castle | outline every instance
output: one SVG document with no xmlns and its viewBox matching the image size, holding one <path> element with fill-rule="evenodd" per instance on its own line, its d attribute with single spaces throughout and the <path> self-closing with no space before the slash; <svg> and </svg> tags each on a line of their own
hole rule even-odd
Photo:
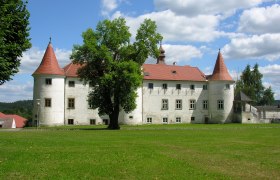
<svg viewBox="0 0 280 180">
<path fill-rule="evenodd" d="M 165 64 L 165 50 L 160 45 L 160 53 L 156 64 L 145 64 L 142 66 L 143 72 L 143 82 L 141 87 L 137 90 L 138 96 L 136 100 L 137 106 L 135 110 L 128 114 L 120 111 L 119 120 L 119 124 L 148 124 L 195 123 L 227 123 L 232 122 L 234 112 L 233 108 L 234 98 L 234 82 L 227 69 L 220 51 L 218 53 L 215 66 L 212 75 L 206 75 L 196 67 L 187 66 L 169 65 Z M 59 125 L 70 125 L 109 124 L 109 116 L 98 116 L 98 109 L 92 109 L 89 105 L 87 99 L 88 94 L 91 89 L 90 85 L 82 82 L 77 75 L 77 71 L 80 65 L 71 63 L 61 69 L 59 65 L 51 43 L 49 43 L 46 50 L 41 63 L 32 75 L 34 78 L 34 90 L 33 98 L 34 102 L 33 113 L 33 119 L 35 124 L 40 125 L 52 126 Z"/>
</svg>

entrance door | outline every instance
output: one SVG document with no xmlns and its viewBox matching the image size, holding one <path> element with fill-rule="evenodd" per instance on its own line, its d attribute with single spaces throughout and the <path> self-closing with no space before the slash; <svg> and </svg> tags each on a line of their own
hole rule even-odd
<svg viewBox="0 0 280 180">
<path fill-rule="evenodd" d="M 205 124 L 208 124 L 209 122 L 209 117 L 207 116 L 205 116 Z"/>
</svg>

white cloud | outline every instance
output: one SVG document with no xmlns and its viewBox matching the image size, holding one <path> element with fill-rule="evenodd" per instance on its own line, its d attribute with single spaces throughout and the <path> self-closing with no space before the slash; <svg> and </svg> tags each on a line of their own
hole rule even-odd
<svg viewBox="0 0 280 180">
<path fill-rule="evenodd" d="M 280 77 L 279 79 L 280 73 L 280 65 L 276 64 L 270 64 L 268 65 L 259 67 L 259 71 L 263 74 L 263 83 L 266 88 L 268 88 L 270 85 L 275 93 L 275 99 L 280 99 Z"/>
<path fill-rule="evenodd" d="M 226 16 L 233 14 L 237 9 L 240 9 L 252 7 L 260 4 L 265 1 L 263 0 L 251 0 L 233 1 L 235 0 L 227 1 L 207 0 L 203 0 L 203 2 L 199 2 L 196 0 L 154 0 L 155 7 L 159 10 L 165 10 L 169 9 L 175 13 L 179 15 L 190 16 L 195 16 L 203 14 L 206 15 L 213 15 L 222 14 Z"/>
<path fill-rule="evenodd" d="M 118 7 L 117 0 L 102 0 L 101 3 L 102 8 L 101 13 L 103 16 L 109 16 L 110 13 Z"/>
<path fill-rule="evenodd" d="M 200 49 L 197 48 L 193 46 L 187 45 L 179 45 L 163 44 L 162 46 L 165 51 L 166 58 L 165 59 L 166 64 L 173 64 L 173 62 L 176 62 L 178 64 L 185 64 L 189 61 L 194 58 L 201 58 L 203 54 Z M 146 63 L 156 64 L 156 60 L 152 58 L 148 58 L 146 61 Z"/>
<path fill-rule="evenodd" d="M 37 68 L 41 62 L 44 55 L 45 50 L 42 50 L 35 47 L 32 47 L 32 48 L 25 52 L 24 52 L 22 57 L 21 60 L 20 72 L 18 73 L 31 74 L 37 69 Z M 70 63 L 70 55 L 72 52 L 68 50 L 62 49 L 58 49 L 58 47 L 55 51 L 56 57 L 59 63 L 61 68 L 63 68 L 66 64 Z"/>
<path fill-rule="evenodd" d="M 257 35 L 241 38 L 233 38 L 229 44 L 225 45 L 223 49 L 224 55 L 227 59 L 247 59 L 245 58 L 252 59 L 266 59 L 270 61 L 276 60 L 280 58 L 280 33 L 276 34 L 269 34 Z"/>
<path fill-rule="evenodd" d="M 137 30 L 140 24 L 147 18 L 154 20 L 157 24 L 158 30 L 163 36 L 165 41 L 177 41 L 184 42 L 189 41 L 208 42 L 212 41 L 222 34 L 218 31 L 216 29 L 219 23 L 219 17 L 214 15 L 199 15 L 195 17 L 189 17 L 177 15 L 173 12 L 169 10 L 164 11 L 148 13 L 137 17 L 126 16 L 118 11 L 111 17 L 117 17 L 121 16 L 126 18 L 127 24 L 130 28 L 130 30 L 135 37 L 135 35 Z"/>
<path fill-rule="evenodd" d="M 268 7 L 258 7 L 247 10 L 244 11 L 241 16 L 240 19 L 238 30 L 241 32 L 246 32 L 262 34 L 265 33 L 279 33 L 280 31 L 279 21 L 280 19 L 280 5 L 276 4 L 273 5 Z"/>
<path fill-rule="evenodd" d="M 29 100 L 33 99 L 33 81 L 30 80 L 26 82 L 15 80 L 17 81 L 10 81 L 0 86 L 0 96 L 1 102 L 12 102 L 20 100 Z"/>
<path fill-rule="evenodd" d="M 274 65 L 269 65 L 261 67 L 259 67 L 259 70 L 264 76 L 271 77 L 277 76 L 279 79 L 280 73 L 280 65 L 276 64 L 272 64 Z M 279 81 L 280 83 L 280 78 Z"/>
<path fill-rule="evenodd" d="M 174 62 L 184 64 L 194 58 L 198 58 L 202 57 L 203 54 L 202 53 L 199 49 L 193 46 L 187 45 L 176 45 L 164 44 L 163 47 L 165 51 L 166 59 L 167 64 L 171 64 Z"/>
</svg>

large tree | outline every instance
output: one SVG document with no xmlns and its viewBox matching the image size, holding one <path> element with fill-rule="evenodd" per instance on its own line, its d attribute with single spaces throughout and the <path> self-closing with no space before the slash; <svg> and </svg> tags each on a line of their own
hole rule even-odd
<svg viewBox="0 0 280 180">
<path fill-rule="evenodd" d="M 274 94 L 270 86 L 267 90 L 263 85 L 262 80 L 263 75 L 259 72 L 258 65 L 259 64 L 255 64 L 252 70 L 250 66 L 251 65 L 247 65 L 243 72 L 242 71 L 241 78 L 236 83 L 236 88 L 235 92 L 238 93 L 241 91 L 251 98 L 254 101 L 253 104 L 258 105 L 272 105 L 274 102 Z"/>
<path fill-rule="evenodd" d="M 156 31 L 157 27 L 154 21 L 147 19 L 139 26 L 135 40 L 131 43 L 131 35 L 127 26 L 124 18 L 118 18 L 111 21 L 110 20 L 106 20 L 99 22 L 95 30 L 89 29 L 82 34 L 83 40 L 83 45 L 75 45 L 71 57 L 74 63 L 78 63 L 82 65 L 78 72 L 79 77 L 86 83 L 89 83 L 92 87 L 92 89 L 88 96 L 88 99 L 93 108 L 98 108 L 100 116 L 105 114 L 109 115 L 110 121 L 108 128 L 113 129 L 119 129 L 118 119 L 120 110 L 123 110 L 127 113 L 135 109 L 136 105 L 135 101 L 137 96 L 136 90 L 141 85 L 142 81 L 141 66 L 149 56 L 156 58 L 159 54 L 157 44 L 162 40 L 162 36 Z"/>
<path fill-rule="evenodd" d="M 31 46 L 29 35 L 29 13 L 26 7 L 27 2 L 24 2 L 20 0 L 0 0 L 0 86 L 7 81 L 11 80 L 11 76 L 18 72 L 18 68 L 20 64 L 20 57 L 22 56 L 22 52 L 30 48 Z"/>
</svg>

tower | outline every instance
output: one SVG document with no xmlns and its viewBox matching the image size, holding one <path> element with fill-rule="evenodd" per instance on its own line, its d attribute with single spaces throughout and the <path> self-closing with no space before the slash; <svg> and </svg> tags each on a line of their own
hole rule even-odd
<svg viewBox="0 0 280 180">
<path fill-rule="evenodd" d="M 65 75 L 64 70 L 60 68 L 53 49 L 52 45 L 50 41 L 47 47 L 44 55 L 40 65 L 32 75 L 34 79 L 33 98 L 33 119 L 36 121 L 32 122 L 36 125 L 64 125 L 64 93 Z"/>
<path fill-rule="evenodd" d="M 157 59 L 157 64 L 165 64 L 165 51 L 162 46 L 162 44 L 160 44 L 160 49 L 159 47 L 160 54 L 158 58 Z"/>
<path fill-rule="evenodd" d="M 233 86 L 234 82 L 228 71 L 221 53 L 220 50 L 219 50 L 214 69 L 212 75 L 208 78 L 209 84 L 209 102 L 210 106 L 209 107 L 210 123 L 224 123 L 231 122 L 232 120 L 234 93 L 234 88 Z"/>
</svg>

